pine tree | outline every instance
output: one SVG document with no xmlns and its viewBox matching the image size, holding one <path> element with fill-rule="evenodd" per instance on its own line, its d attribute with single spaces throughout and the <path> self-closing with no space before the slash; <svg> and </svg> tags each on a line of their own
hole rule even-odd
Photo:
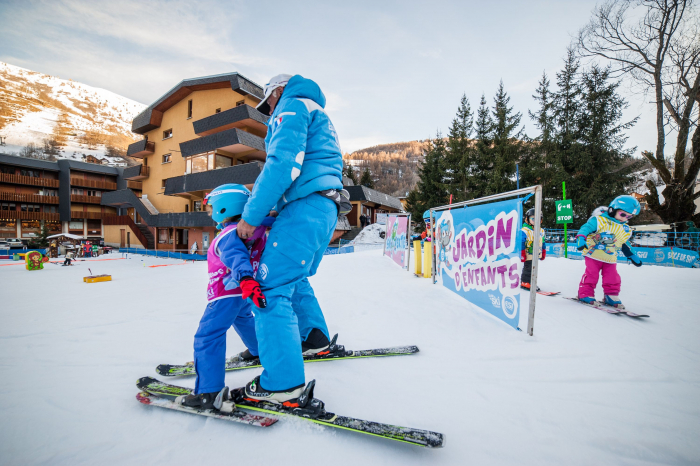
<svg viewBox="0 0 700 466">
<path fill-rule="evenodd" d="M 625 149 L 625 144 L 628 138 L 623 132 L 635 125 L 639 117 L 627 122 L 621 122 L 623 110 L 627 107 L 627 103 L 617 92 L 620 82 L 611 82 L 610 69 L 593 65 L 591 69 L 583 73 L 581 80 L 581 93 L 582 109 L 578 123 L 579 144 L 580 148 L 570 166 L 571 183 L 575 200 L 574 205 L 579 216 L 587 218 L 597 206 L 608 204 L 613 198 L 626 192 L 626 188 L 633 180 L 632 172 L 638 169 L 642 162 L 631 163 L 631 155 L 637 148 Z"/>
<path fill-rule="evenodd" d="M 354 168 L 353 167 L 353 166 L 348 163 L 346 166 L 345 175 L 346 176 L 352 181 L 355 186 L 359 185 Z"/>
<path fill-rule="evenodd" d="M 484 196 L 488 190 L 488 184 L 489 172 L 493 167 L 491 155 L 493 140 L 492 136 L 493 128 L 493 123 L 484 94 L 482 94 L 475 124 L 475 131 L 476 143 L 473 158 L 471 182 L 471 197 L 476 198 Z"/>
<path fill-rule="evenodd" d="M 359 184 L 365 186 L 369 188 L 374 188 L 374 183 L 372 179 L 370 171 L 368 167 L 365 167 L 364 171 L 362 173 L 361 178 Z"/>
<path fill-rule="evenodd" d="M 446 154 L 443 164 L 444 169 L 443 178 L 443 185 L 448 194 L 453 195 L 453 202 L 460 202 L 469 198 L 472 165 L 474 164 L 473 149 L 470 139 L 473 129 L 474 116 L 468 98 L 463 95 L 456 115 L 449 130 Z"/>
<path fill-rule="evenodd" d="M 492 116 L 493 120 L 492 129 L 493 144 L 491 152 L 493 163 L 493 169 L 489 171 L 488 194 L 494 194 L 514 190 L 516 184 L 514 180 L 516 170 L 516 166 L 524 146 L 521 141 L 523 130 L 518 129 L 522 116 L 519 112 L 514 112 L 513 107 L 509 107 L 510 98 L 505 91 L 501 80 L 496 96 L 494 98 L 494 105 L 492 109 Z"/>
</svg>

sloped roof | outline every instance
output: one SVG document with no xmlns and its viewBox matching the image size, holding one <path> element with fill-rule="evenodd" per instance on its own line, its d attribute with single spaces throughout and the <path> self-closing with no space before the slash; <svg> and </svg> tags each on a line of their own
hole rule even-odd
<svg viewBox="0 0 700 466">
<path fill-rule="evenodd" d="M 188 79 L 183 80 L 167 92 L 133 119 L 132 126 L 132 132 L 143 134 L 160 126 L 164 112 L 193 92 L 198 90 L 217 89 L 230 87 L 234 91 L 253 96 L 261 100 L 264 96 L 262 87 L 236 72 Z"/>
<path fill-rule="evenodd" d="M 403 206 L 398 198 L 388 195 L 362 185 L 358 186 L 345 186 L 345 189 L 350 193 L 350 201 L 367 201 L 401 210 L 403 210 Z"/>
</svg>

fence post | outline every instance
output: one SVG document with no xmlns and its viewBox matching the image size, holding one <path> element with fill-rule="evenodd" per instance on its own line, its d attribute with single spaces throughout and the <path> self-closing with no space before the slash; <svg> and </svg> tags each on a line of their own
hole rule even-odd
<svg viewBox="0 0 700 466">
<path fill-rule="evenodd" d="M 422 270 L 421 264 L 422 258 L 421 244 L 420 240 L 415 240 L 413 243 L 415 256 L 414 260 L 415 264 L 415 268 L 414 272 L 417 276 L 421 276 Z"/>
<path fill-rule="evenodd" d="M 530 295 L 527 331 L 530 336 L 532 336 L 534 331 L 534 319 L 537 291 L 538 267 L 539 257 L 541 248 L 539 239 L 540 237 L 542 204 L 542 188 L 538 185 L 535 190 L 535 222 L 533 226 L 534 232 L 532 269 Z"/>
</svg>

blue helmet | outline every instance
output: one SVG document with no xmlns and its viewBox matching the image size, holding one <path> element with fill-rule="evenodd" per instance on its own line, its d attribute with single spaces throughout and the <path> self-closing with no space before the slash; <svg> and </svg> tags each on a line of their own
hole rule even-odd
<svg viewBox="0 0 700 466">
<path fill-rule="evenodd" d="M 424 222 L 425 221 L 430 219 L 430 210 L 426 210 L 423 215 Z"/>
<path fill-rule="evenodd" d="M 224 184 L 216 188 L 205 197 L 203 204 L 212 206 L 212 219 L 217 222 L 217 228 L 220 228 L 221 223 L 228 218 L 241 215 L 247 202 L 251 195 L 250 191 L 245 186 L 238 184 Z"/>
<path fill-rule="evenodd" d="M 632 196 L 628 195 L 622 195 L 615 198 L 609 205 L 608 210 L 608 214 L 612 216 L 617 210 L 621 210 L 628 213 L 633 215 L 637 215 L 640 213 L 641 209 L 640 203 Z"/>
</svg>

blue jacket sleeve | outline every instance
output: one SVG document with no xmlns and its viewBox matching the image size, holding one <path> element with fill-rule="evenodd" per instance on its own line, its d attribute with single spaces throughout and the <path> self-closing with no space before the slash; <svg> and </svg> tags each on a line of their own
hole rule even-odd
<svg viewBox="0 0 700 466">
<path fill-rule="evenodd" d="M 226 289 L 231 289 L 237 287 L 242 277 L 249 276 L 253 277 L 253 269 L 250 260 L 250 254 L 242 240 L 238 237 L 237 233 L 234 231 L 230 233 L 218 243 L 218 248 L 219 256 L 222 262 L 231 272 L 232 279 L 236 282 L 234 287 L 227 283 Z"/>
<path fill-rule="evenodd" d="M 527 236 L 525 232 L 521 229 L 520 231 L 521 249 L 522 250 L 526 249 L 527 240 Z"/>
<path fill-rule="evenodd" d="M 310 116 L 305 104 L 295 99 L 291 99 L 273 115 L 269 129 L 271 133 L 269 142 L 266 148 L 267 154 L 266 162 L 262 172 L 255 184 L 252 195 L 245 207 L 242 216 L 247 223 L 253 226 L 259 226 L 264 218 L 277 203 L 292 183 L 300 174 L 305 154 Z"/>
<path fill-rule="evenodd" d="M 621 246 L 621 250 L 625 256 L 625 257 L 629 258 L 635 255 L 632 249 L 631 243 L 628 241 Z"/>
<path fill-rule="evenodd" d="M 577 236 L 582 236 L 586 237 L 591 234 L 597 231 L 597 227 L 598 223 L 596 217 L 591 217 L 579 230 Z"/>
</svg>

